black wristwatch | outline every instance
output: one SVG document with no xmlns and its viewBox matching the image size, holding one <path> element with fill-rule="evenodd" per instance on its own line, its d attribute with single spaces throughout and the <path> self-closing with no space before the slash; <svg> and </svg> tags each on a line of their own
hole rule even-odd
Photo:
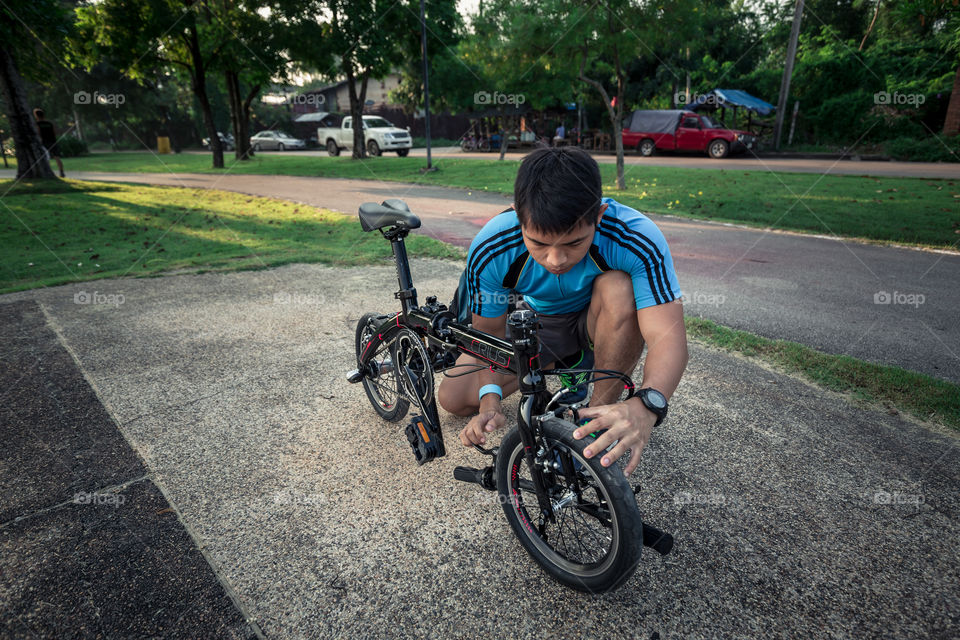
<svg viewBox="0 0 960 640">
<path fill-rule="evenodd" d="M 644 388 L 633 392 L 631 396 L 640 398 L 644 405 L 657 416 L 657 420 L 654 426 L 659 426 L 666 417 L 668 409 L 668 403 L 666 397 L 660 392 L 652 388 Z"/>
</svg>

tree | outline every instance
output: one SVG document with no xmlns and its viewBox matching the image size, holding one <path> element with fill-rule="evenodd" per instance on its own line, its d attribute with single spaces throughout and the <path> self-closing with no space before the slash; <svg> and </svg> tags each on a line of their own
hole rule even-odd
<svg viewBox="0 0 960 640">
<path fill-rule="evenodd" d="M 218 136 L 207 88 L 208 73 L 213 69 L 221 52 L 233 35 L 217 22 L 208 3 L 191 0 L 105 0 L 78 8 L 79 37 L 75 39 L 75 49 L 89 67 L 104 57 L 109 59 L 127 76 L 141 81 L 157 74 L 165 67 L 176 66 L 189 76 L 191 89 L 199 105 L 213 157 L 213 167 L 224 167 L 223 150 Z"/>
<path fill-rule="evenodd" d="M 42 67 L 41 60 L 47 60 L 48 52 L 53 51 L 55 56 L 62 43 L 63 37 L 69 25 L 66 14 L 59 3 L 54 0 L 35 0 L 31 2 L 15 2 L 0 5 L 0 85 L 15 146 L 17 161 L 17 179 L 56 179 L 51 168 L 30 110 L 20 66 L 27 64 L 34 72 Z"/>
</svg>

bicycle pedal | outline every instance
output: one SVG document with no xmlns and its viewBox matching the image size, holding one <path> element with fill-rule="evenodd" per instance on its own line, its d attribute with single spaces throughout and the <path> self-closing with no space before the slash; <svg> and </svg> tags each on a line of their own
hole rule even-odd
<svg viewBox="0 0 960 640">
<path fill-rule="evenodd" d="M 347 373 L 347 379 L 349 383 L 354 384 L 361 381 L 364 377 L 363 373 L 359 369 L 355 369 Z"/>
<path fill-rule="evenodd" d="M 445 455 L 445 449 L 440 429 L 422 416 L 414 416 L 405 429 L 406 435 L 417 461 L 421 465 L 431 460 Z"/>
<path fill-rule="evenodd" d="M 454 478 L 459 481 L 478 484 L 483 488 L 489 490 L 496 490 L 496 482 L 493 475 L 494 468 L 490 465 L 481 469 L 459 466 L 454 469 Z"/>
</svg>

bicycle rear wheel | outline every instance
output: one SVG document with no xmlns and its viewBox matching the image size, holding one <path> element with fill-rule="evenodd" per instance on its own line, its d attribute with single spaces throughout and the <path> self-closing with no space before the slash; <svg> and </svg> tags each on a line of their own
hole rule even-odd
<svg viewBox="0 0 960 640">
<path fill-rule="evenodd" d="M 631 576 L 639 563 L 643 540 L 641 519 L 633 493 L 617 465 L 605 469 L 599 462 L 599 455 L 589 459 L 583 457 L 583 450 L 591 440 L 575 440 L 572 435 L 575 425 L 561 419 L 548 419 L 543 425 L 546 446 L 544 476 L 554 513 L 553 520 L 542 517 L 519 431 L 515 427 L 503 439 L 497 457 L 497 484 L 500 500 L 509 523 L 523 546 L 551 577 L 572 588 L 589 593 L 603 593 L 617 588 Z"/>
<path fill-rule="evenodd" d="M 389 316 L 372 313 L 366 313 L 358 322 L 356 333 L 356 354 L 358 367 L 364 374 L 362 384 L 369 400 L 375 411 L 387 421 L 398 422 L 408 413 L 409 403 L 402 395 L 403 388 L 397 370 L 395 352 L 393 345 L 382 342 L 374 348 L 374 353 L 364 368 L 359 361 L 376 333 L 377 326 Z"/>
</svg>

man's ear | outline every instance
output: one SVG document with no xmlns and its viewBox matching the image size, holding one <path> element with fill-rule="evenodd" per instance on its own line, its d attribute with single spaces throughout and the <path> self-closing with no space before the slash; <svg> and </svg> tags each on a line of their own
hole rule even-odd
<svg viewBox="0 0 960 640">
<path fill-rule="evenodd" d="M 608 207 L 609 205 L 608 203 L 604 203 L 600 207 L 596 223 L 596 226 L 600 226 L 599 225 L 604 213 Z"/>
</svg>

